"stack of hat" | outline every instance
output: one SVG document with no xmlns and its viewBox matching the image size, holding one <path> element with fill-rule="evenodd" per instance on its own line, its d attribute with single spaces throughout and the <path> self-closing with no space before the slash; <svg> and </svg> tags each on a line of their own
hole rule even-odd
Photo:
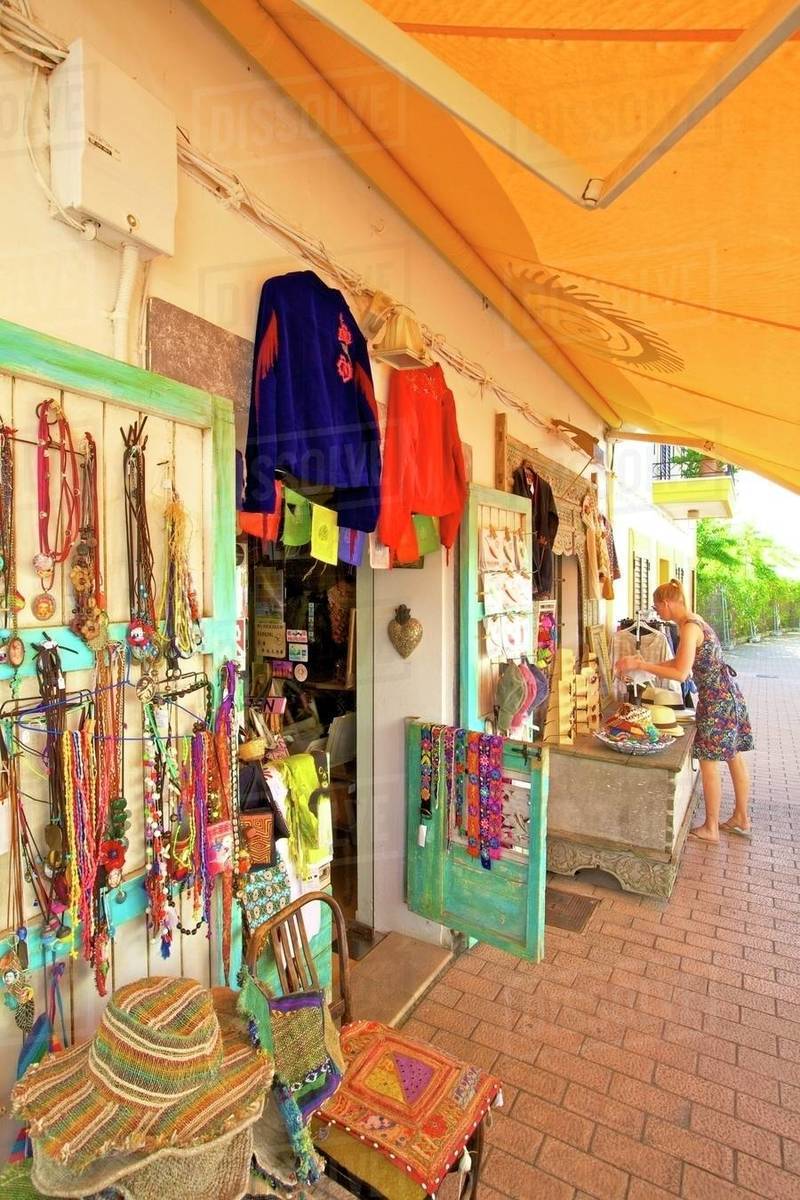
<svg viewBox="0 0 800 1200">
<path fill-rule="evenodd" d="M 641 696 L 641 700 L 643 704 L 662 706 L 675 709 L 679 709 L 683 707 L 683 702 L 682 695 L 676 691 L 664 688 L 658 688 L 651 684 L 646 687 Z"/>
<path fill-rule="evenodd" d="M 146 1200 L 185 1194 L 204 1200 L 238 1200 L 248 1192 L 254 1148 L 253 1126 L 261 1117 L 274 1070 L 270 1057 L 253 1049 L 244 1023 L 235 1014 L 233 993 L 223 988 L 213 993 L 191 979 L 152 977 L 123 987 L 112 996 L 93 1039 L 48 1057 L 29 1068 L 12 1093 L 13 1113 L 29 1122 L 33 1151 L 32 1184 L 45 1195 L 82 1197 L 117 1185 L 126 1195 Z"/>
<path fill-rule="evenodd" d="M 495 705 L 497 716 L 497 729 L 499 733 L 514 736 L 520 729 L 533 710 L 543 704 L 549 694 L 549 682 L 546 674 L 538 667 L 523 661 L 518 664 L 512 660 L 506 664 L 498 681 L 495 694 Z"/>
<path fill-rule="evenodd" d="M 660 704 L 650 704 L 649 709 L 652 723 L 660 733 L 677 737 L 682 735 L 684 731 L 676 720 L 674 707 Z"/>
<path fill-rule="evenodd" d="M 605 722 L 604 733 L 608 739 L 629 744 L 638 742 L 643 743 L 657 743 L 661 740 L 660 733 L 651 719 L 651 709 L 645 706 L 637 706 L 625 703 L 621 705 L 617 711 Z"/>
</svg>

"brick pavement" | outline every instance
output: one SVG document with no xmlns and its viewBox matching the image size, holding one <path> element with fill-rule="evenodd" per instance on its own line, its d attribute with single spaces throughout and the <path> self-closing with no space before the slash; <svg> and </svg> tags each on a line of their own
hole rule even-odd
<svg viewBox="0 0 800 1200">
<path fill-rule="evenodd" d="M 751 757 L 754 791 L 752 842 L 726 836 L 718 848 L 688 844 L 673 894 L 668 903 L 639 897 L 605 887 L 558 878 L 555 883 L 604 897 L 582 935 L 547 929 L 545 962 L 533 966 L 484 944 L 460 957 L 421 1002 L 404 1028 L 502 1076 L 505 1106 L 495 1113 L 480 1200 L 583 1200 L 664 1200 L 675 1195 L 690 1200 L 800 1200 L 800 725 L 800 635 L 730 652 L 753 716 L 757 748 Z M 726 775 L 723 814 L 729 813 L 733 796 Z"/>
</svg>

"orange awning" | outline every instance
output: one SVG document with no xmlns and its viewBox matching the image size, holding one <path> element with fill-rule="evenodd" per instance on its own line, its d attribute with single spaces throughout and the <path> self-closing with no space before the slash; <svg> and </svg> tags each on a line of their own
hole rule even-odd
<svg viewBox="0 0 800 1200">
<path fill-rule="evenodd" d="M 782 3 L 765 10 L 763 0 L 665 0 L 661 2 L 568 0 L 334 0 L 319 17 L 297 0 L 202 0 L 209 10 L 343 151 L 486 297 L 613 429 L 712 445 L 717 455 L 800 491 L 800 336 L 800 170 L 796 161 L 800 126 L 800 42 L 790 29 L 800 6 Z M 685 98 L 702 95 L 709 77 L 724 82 L 734 55 L 771 24 L 774 33 L 762 60 L 704 118 L 677 139 L 605 208 L 602 192 Z M 602 205 L 591 209 L 564 195 L 583 177 Z M 558 186 L 530 168 L 529 153 Z"/>
</svg>

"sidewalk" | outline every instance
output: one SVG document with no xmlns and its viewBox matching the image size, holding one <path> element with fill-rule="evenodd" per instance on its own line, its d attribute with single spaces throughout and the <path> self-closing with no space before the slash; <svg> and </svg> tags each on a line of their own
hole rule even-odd
<svg viewBox="0 0 800 1200">
<path fill-rule="evenodd" d="M 604 897 L 582 935 L 547 929 L 545 962 L 533 966 L 483 944 L 456 960 L 416 1010 L 404 1028 L 502 1076 L 505 1106 L 495 1114 L 480 1200 L 577 1200 L 588 1195 L 603 1200 L 754 1200 L 800 1200 L 800 698 L 800 635 L 730 652 L 750 708 L 757 748 L 751 757 L 754 791 L 752 843 L 728 836 L 715 848 L 688 844 L 672 898 L 666 903 L 559 877 L 554 884 Z M 732 794 L 726 777 L 723 816 L 731 810 Z"/>
</svg>

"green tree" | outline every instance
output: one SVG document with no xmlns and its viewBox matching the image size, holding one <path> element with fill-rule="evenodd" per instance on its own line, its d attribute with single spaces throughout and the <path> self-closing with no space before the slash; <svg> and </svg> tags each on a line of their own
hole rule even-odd
<svg viewBox="0 0 800 1200">
<path fill-rule="evenodd" d="M 800 581 L 790 577 L 789 572 L 798 566 L 798 558 L 750 525 L 736 532 L 726 522 L 704 519 L 697 523 L 697 591 L 698 607 L 712 622 L 716 616 L 721 592 L 725 595 L 735 635 L 740 638 L 772 629 L 776 607 L 782 627 L 796 624 L 800 605 Z"/>
</svg>

